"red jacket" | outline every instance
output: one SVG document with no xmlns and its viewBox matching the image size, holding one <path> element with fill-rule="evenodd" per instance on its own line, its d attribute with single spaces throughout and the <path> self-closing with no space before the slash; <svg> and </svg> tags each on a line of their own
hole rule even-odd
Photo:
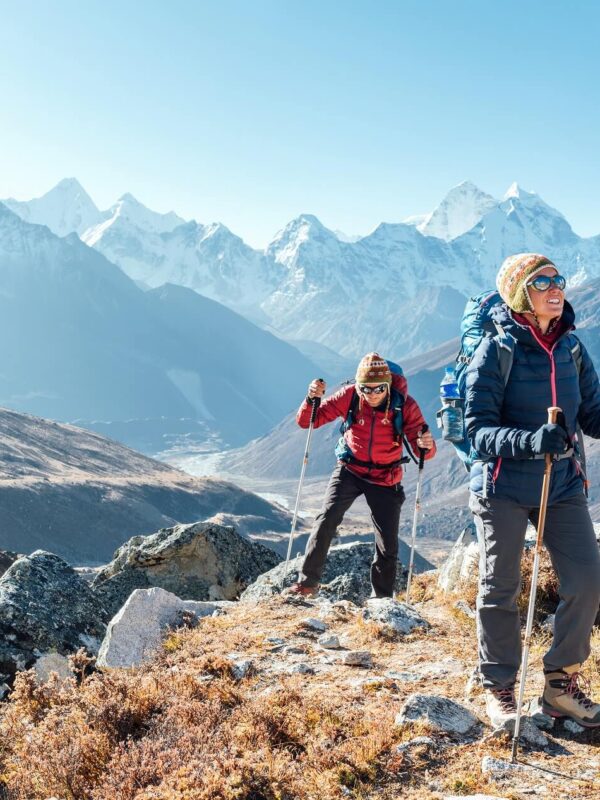
<svg viewBox="0 0 600 800">
<path fill-rule="evenodd" d="M 391 410 L 388 414 L 388 422 L 384 423 L 385 407 L 373 409 L 365 402 L 361 402 L 356 415 L 356 420 L 345 433 L 344 437 L 354 456 L 359 460 L 385 464 L 397 461 L 402 457 L 402 444 L 396 441 Z M 317 428 L 340 417 L 345 420 L 349 410 L 355 389 L 354 385 L 348 385 L 322 401 L 317 411 L 314 426 Z M 425 422 L 418 404 L 412 397 L 406 394 L 406 382 L 404 378 L 403 388 L 399 389 L 406 395 L 403 410 L 403 431 L 414 453 L 419 453 L 416 439 Z M 389 468 L 373 468 L 351 464 L 346 467 L 360 477 L 374 483 L 389 486 L 397 484 L 401 481 L 403 472 L 400 465 Z M 297 412 L 296 421 L 301 428 L 309 428 L 312 407 L 306 398 Z M 432 458 L 437 450 L 434 442 L 433 448 L 426 453 L 426 460 Z"/>
</svg>

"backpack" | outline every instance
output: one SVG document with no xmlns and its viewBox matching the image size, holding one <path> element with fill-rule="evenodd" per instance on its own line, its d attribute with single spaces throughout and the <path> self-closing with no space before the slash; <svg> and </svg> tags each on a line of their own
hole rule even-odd
<svg viewBox="0 0 600 800">
<path fill-rule="evenodd" d="M 504 302 L 497 291 L 487 291 L 470 298 L 467 302 L 461 322 L 461 345 L 456 359 L 455 368 L 459 398 L 450 402 L 460 408 L 462 413 L 462 439 L 451 441 L 459 457 L 469 472 L 476 455 L 467 437 L 464 422 L 464 411 L 466 392 L 466 377 L 467 369 L 477 348 L 484 337 L 489 335 L 494 341 L 497 348 L 499 363 L 505 387 L 509 379 L 514 357 L 515 339 L 491 318 L 491 311 L 495 306 Z M 572 345 L 571 352 L 579 375 L 581 371 L 582 358 L 581 343 L 575 335 L 571 334 Z M 577 425 L 578 454 L 582 470 L 585 477 L 585 456 L 581 431 Z M 444 412 L 443 408 L 438 414 L 438 427 L 442 427 L 441 417 Z"/>
<path fill-rule="evenodd" d="M 337 459 L 346 463 L 373 468 L 390 468 L 412 460 L 407 455 L 393 462 L 384 465 L 357 459 L 352 452 L 344 437 L 345 432 L 354 424 L 359 407 L 360 399 L 358 393 L 354 390 L 347 414 L 339 429 L 341 435 L 335 449 L 335 454 Z M 390 408 L 395 439 L 399 443 L 405 440 L 403 436 L 403 409 L 405 401 L 405 391 L 406 383 L 402 369 L 399 365 L 388 360 L 387 363 L 392 374 L 392 383 L 390 395 Z"/>
</svg>

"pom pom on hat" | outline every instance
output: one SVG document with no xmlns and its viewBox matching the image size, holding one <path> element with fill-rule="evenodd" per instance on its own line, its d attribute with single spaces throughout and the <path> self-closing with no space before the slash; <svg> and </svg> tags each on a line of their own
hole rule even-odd
<svg viewBox="0 0 600 800">
<path fill-rule="evenodd" d="M 533 310 L 526 284 L 535 274 L 545 267 L 554 265 L 548 258 L 540 254 L 530 253 L 520 253 L 509 257 L 505 259 L 497 275 L 496 282 L 497 288 L 502 298 L 509 308 L 518 313 L 528 312 Z"/>
<path fill-rule="evenodd" d="M 381 357 L 377 352 L 367 353 L 361 360 L 356 371 L 356 384 L 362 384 L 375 383 L 380 384 L 385 383 L 392 384 L 392 375 L 390 369 L 386 360 Z"/>
</svg>

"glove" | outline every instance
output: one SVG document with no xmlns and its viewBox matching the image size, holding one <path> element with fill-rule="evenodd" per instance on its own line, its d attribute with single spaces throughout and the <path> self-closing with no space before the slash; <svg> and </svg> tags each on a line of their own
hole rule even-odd
<svg viewBox="0 0 600 800">
<path fill-rule="evenodd" d="M 544 424 L 532 435 L 531 446 L 534 454 L 562 454 L 568 449 L 569 443 L 568 435 L 564 428 L 557 424 Z"/>
</svg>

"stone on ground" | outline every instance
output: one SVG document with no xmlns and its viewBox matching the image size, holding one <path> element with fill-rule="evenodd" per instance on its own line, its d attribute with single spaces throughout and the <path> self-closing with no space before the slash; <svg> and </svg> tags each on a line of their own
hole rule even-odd
<svg viewBox="0 0 600 800">
<path fill-rule="evenodd" d="M 391 598 L 372 598 L 367 601 L 363 614 L 364 619 L 377 623 L 384 630 L 402 634 L 407 634 L 417 627 L 429 628 L 429 623 L 410 606 Z"/>
<path fill-rule="evenodd" d="M 41 684 L 48 681 L 52 673 L 58 674 L 59 678 L 64 679 L 73 677 L 73 671 L 67 657 L 58 653 L 55 652 L 42 654 L 35 662 L 34 667 L 37 681 Z"/>
<path fill-rule="evenodd" d="M 479 723 L 478 719 L 467 709 L 447 697 L 419 694 L 414 694 L 408 697 L 402 709 L 396 718 L 396 724 L 400 725 L 408 722 L 421 721 L 426 721 L 435 728 L 445 733 L 467 734 Z"/>
<path fill-rule="evenodd" d="M 267 547 L 244 539 L 232 528 L 204 522 L 177 526 L 160 530 L 150 536 L 134 536 L 118 549 L 112 561 L 101 570 L 93 581 L 92 588 L 113 616 L 120 609 L 134 589 L 160 587 L 184 599 L 197 600 L 233 600 L 260 575 L 280 562 L 280 557 Z"/>
<path fill-rule="evenodd" d="M 158 586 L 150 589 L 137 589 L 130 596 L 125 604 L 110 622 L 96 662 L 101 667 L 118 667 L 127 668 L 136 666 L 149 660 L 159 647 L 169 628 L 181 625 L 183 615 L 190 612 L 198 617 L 211 615 L 218 607 L 223 607 L 224 603 L 183 600 Z"/>
<path fill-rule="evenodd" d="M 453 592 L 457 590 L 461 582 L 476 572 L 478 560 L 478 549 L 477 538 L 474 524 L 470 522 L 462 531 L 448 557 L 439 569 L 438 584 L 444 592 Z"/>
</svg>

